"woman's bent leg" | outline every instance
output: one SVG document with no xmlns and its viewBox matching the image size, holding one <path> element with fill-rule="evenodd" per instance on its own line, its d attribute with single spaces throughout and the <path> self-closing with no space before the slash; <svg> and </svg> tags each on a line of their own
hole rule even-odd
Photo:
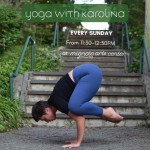
<svg viewBox="0 0 150 150">
<path fill-rule="evenodd" d="M 83 83 L 79 83 L 76 87 L 70 99 L 68 107 L 69 107 L 69 111 L 77 115 L 91 115 L 102 116 L 103 112 L 103 108 L 98 106 L 97 105 L 90 102 L 89 102 L 93 97 L 94 95 L 95 97 L 96 92 L 93 92 L 92 86 L 90 86 L 90 84 Z"/>
<path fill-rule="evenodd" d="M 74 78 L 77 85 L 76 86 L 71 96 L 69 103 L 69 108 L 70 112 L 74 113 L 78 115 L 91 115 L 102 116 L 103 112 L 103 108 L 96 105 L 90 102 L 89 102 L 96 94 L 100 86 L 102 78 L 102 73 L 99 68 L 98 66 L 90 64 L 87 64 L 76 67 L 73 71 L 74 73 Z"/>
</svg>

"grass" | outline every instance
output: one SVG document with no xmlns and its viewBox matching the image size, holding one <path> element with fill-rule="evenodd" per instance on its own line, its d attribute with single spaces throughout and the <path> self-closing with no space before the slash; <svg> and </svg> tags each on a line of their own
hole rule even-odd
<svg viewBox="0 0 150 150">
<path fill-rule="evenodd" d="M 21 124 L 23 120 L 23 114 L 20 109 L 19 106 L 19 100 L 11 100 L 8 98 L 6 98 L 2 96 L 0 96 L 0 132 L 8 131 L 13 128 L 18 128 Z"/>
</svg>

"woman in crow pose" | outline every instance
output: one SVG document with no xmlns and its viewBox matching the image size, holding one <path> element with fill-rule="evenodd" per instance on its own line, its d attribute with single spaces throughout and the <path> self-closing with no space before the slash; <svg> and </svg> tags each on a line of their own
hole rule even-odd
<svg viewBox="0 0 150 150">
<path fill-rule="evenodd" d="M 40 101 L 35 104 L 32 108 L 32 115 L 35 121 L 39 121 L 40 120 L 48 122 L 56 119 L 56 111 L 58 110 L 63 113 L 67 115 L 76 122 L 77 130 L 77 138 L 69 143 L 63 146 L 65 148 L 69 148 L 78 147 L 80 146 L 84 136 L 85 123 L 85 119 L 84 115 L 94 115 L 99 117 L 107 121 L 113 122 L 114 123 L 118 123 L 123 120 L 123 117 L 117 113 L 114 109 L 110 107 L 106 108 L 103 108 L 95 104 L 90 102 L 90 101 L 95 95 L 99 88 L 101 84 L 102 78 L 102 73 L 99 67 L 93 64 L 84 64 L 76 67 L 65 75 L 57 82 L 51 95 L 48 101 Z"/>
</svg>

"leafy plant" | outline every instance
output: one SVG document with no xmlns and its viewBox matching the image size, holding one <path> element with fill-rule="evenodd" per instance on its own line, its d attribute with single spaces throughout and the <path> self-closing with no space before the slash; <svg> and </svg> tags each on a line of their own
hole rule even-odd
<svg viewBox="0 0 150 150">
<path fill-rule="evenodd" d="M 134 72 L 138 72 L 139 70 L 139 53 L 141 41 L 144 34 L 144 29 L 145 7 L 145 0 L 113 0 L 106 0 L 106 2 L 111 3 L 124 4 L 128 5 L 129 12 L 128 25 L 129 39 L 130 37 L 132 52 L 132 58 L 133 62 L 132 63 L 131 70 Z"/>
<path fill-rule="evenodd" d="M 15 8 L 9 5 L 0 5 L 0 54 L 4 51 L 8 49 L 11 46 L 15 44 L 16 44 L 16 43 L 21 37 L 21 28 L 23 23 L 22 22 L 20 12 Z"/>
<path fill-rule="evenodd" d="M 7 97 L 8 97 L 8 92 L 9 94 L 8 90 L 9 84 L 9 73 L 15 70 L 16 66 L 18 62 L 18 60 L 20 56 L 22 48 L 22 46 L 18 46 L 14 47 L 15 48 L 9 50 L 9 51 L 3 53 L 0 57 L 0 65 L 1 63 L 0 70 L 0 82 L 1 80 L 0 89 L 0 95 Z M 25 58 L 23 64 L 21 66 L 19 73 L 21 74 L 30 69 L 29 63 L 30 64 L 28 57 L 28 56 L 30 53 L 29 54 L 29 50 L 28 50 L 25 56 Z"/>
<path fill-rule="evenodd" d="M 18 62 L 21 52 L 23 46 L 16 46 L 4 53 L 0 56 L 0 65 L 1 63 L 0 70 L 0 95 L 7 97 L 10 95 L 8 95 L 9 91 L 9 73 L 13 71 L 15 71 L 16 66 Z M 35 49 L 35 66 L 34 71 L 55 71 L 59 70 L 59 55 L 57 51 L 58 50 L 51 49 L 51 48 L 47 46 L 47 48 L 45 45 L 45 48 L 39 47 Z M 23 62 L 21 65 L 19 72 L 19 74 L 23 74 L 26 71 L 30 71 L 30 47 L 29 47 L 26 52 Z"/>
<path fill-rule="evenodd" d="M 23 120 L 23 114 L 20 109 L 19 106 L 19 100 L 11 100 L 0 95 L 0 132 L 8 131 L 13 128 L 18 128 L 21 124 Z"/>
<path fill-rule="evenodd" d="M 35 59 L 36 66 L 35 71 L 57 71 L 61 68 L 59 66 L 60 58 L 60 57 L 57 51 L 58 50 L 53 49 L 49 47 L 44 47 L 46 48 L 37 48 L 36 53 L 36 61 Z"/>
</svg>

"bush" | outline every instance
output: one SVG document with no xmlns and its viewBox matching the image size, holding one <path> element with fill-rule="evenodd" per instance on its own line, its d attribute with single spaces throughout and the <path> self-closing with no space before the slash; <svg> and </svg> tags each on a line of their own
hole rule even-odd
<svg viewBox="0 0 150 150">
<path fill-rule="evenodd" d="M 0 132 L 8 131 L 13 128 L 18 128 L 21 124 L 23 120 L 23 115 L 21 114 L 24 114 L 20 111 L 19 104 L 19 100 L 11 100 L 7 98 L 3 97 L 0 94 Z"/>
<path fill-rule="evenodd" d="M 3 53 L 0 58 L 0 62 L 1 66 L 0 71 L 0 83 L 1 81 L 0 88 L 0 95 L 7 97 L 10 95 L 8 95 L 9 91 L 8 93 L 9 81 L 9 73 L 15 70 L 17 63 L 18 60 L 21 53 L 21 48 L 23 47 L 16 46 L 18 47 L 14 47 L 14 49 L 10 49 L 9 51 Z M 25 69 L 27 69 L 26 65 L 30 63 L 26 63 L 24 66 Z M 22 72 L 23 68 L 22 70 L 22 65 L 19 73 Z"/>
<path fill-rule="evenodd" d="M 24 28 L 22 30 L 23 36 L 26 37 L 29 35 L 30 35 L 35 39 L 36 43 L 37 44 L 42 46 L 43 45 L 48 44 L 46 45 L 51 45 L 53 42 L 55 28 L 55 24 L 53 23 L 30 23 L 26 22 L 28 23 L 24 23 Z M 62 28 L 67 25 L 64 23 L 59 23 L 59 45 L 61 45 L 61 46 L 65 44 L 66 37 L 66 33 L 62 31 Z"/>
<path fill-rule="evenodd" d="M 17 64 L 21 53 L 22 49 L 23 46 L 16 46 L 14 47 L 8 51 L 2 54 L 0 58 L 0 62 L 1 66 L 0 71 L 0 95 L 7 97 L 10 95 L 8 95 L 9 91 L 9 73 L 15 70 Z M 36 48 L 35 51 L 35 66 L 34 71 L 55 71 L 59 70 L 59 56 L 56 50 L 54 50 L 48 47 L 44 47 L 46 48 Z M 21 65 L 19 72 L 19 74 L 23 74 L 25 71 L 29 71 L 30 69 L 30 49 L 28 48 L 25 55 L 23 62 Z"/>
<path fill-rule="evenodd" d="M 36 63 L 35 71 L 57 71 L 61 68 L 59 66 L 60 58 L 58 53 L 57 50 L 55 50 L 49 47 L 44 47 L 46 48 L 38 48 L 36 51 L 35 58 L 36 56 L 35 65 Z"/>
<path fill-rule="evenodd" d="M 6 50 L 11 46 L 15 44 L 16 44 L 16 43 L 21 37 L 21 29 L 23 22 L 22 24 L 21 16 L 20 12 L 16 10 L 16 8 L 11 7 L 13 6 L 7 5 L 0 5 L 0 54 L 4 51 Z"/>
</svg>

